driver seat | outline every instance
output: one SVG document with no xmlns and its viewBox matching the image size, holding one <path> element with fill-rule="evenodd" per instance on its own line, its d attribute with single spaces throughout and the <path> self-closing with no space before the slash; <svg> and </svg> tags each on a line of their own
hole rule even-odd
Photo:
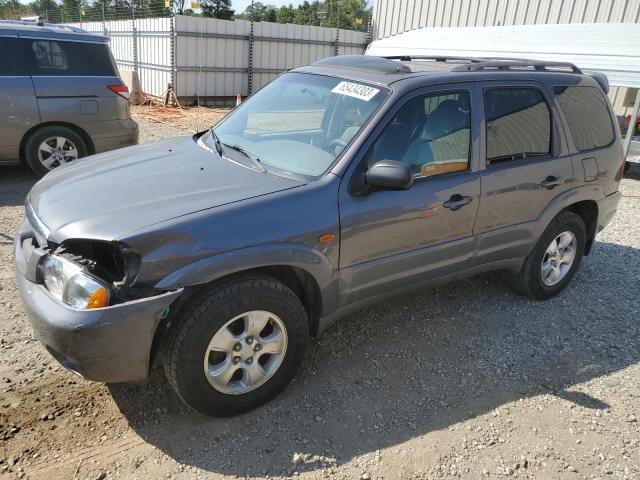
<svg viewBox="0 0 640 480">
<path fill-rule="evenodd" d="M 457 100 L 445 100 L 438 105 L 428 118 L 420 135 L 411 143 L 401 161 L 410 165 L 414 173 L 420 173 L 423 165 L 438 161 L 457 160 L 466 156 L 462 150 L 466 148 L 468 151 L 468 141 L 466 146 L 454 135 L 458 131 L 469 128 L 470 112 L 463 109 Z"/>
</svg>

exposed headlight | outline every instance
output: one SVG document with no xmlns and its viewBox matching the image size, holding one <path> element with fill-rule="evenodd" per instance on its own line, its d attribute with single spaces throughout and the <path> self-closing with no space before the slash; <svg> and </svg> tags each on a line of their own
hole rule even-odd
<svg viewBox="0 0 640 480">
<path fill-rule="evenodd" d="M 52 296 L 70 306 L 77 309 L 88 309 L 99 308 L 107 306 L 109 301 L 109 289 L 97 279 L 91 275 L 82 267 L 60 256 L 51 254 L 44 257 L 42 261 L 42 278 L 45 286 Z"/>
</svg>

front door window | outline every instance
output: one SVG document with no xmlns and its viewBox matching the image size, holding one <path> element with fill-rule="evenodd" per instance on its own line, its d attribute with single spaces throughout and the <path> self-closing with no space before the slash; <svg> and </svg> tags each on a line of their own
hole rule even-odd
<svg viewBox="0 0 640 480">
<path fill-rule="evenodd" d="M 468 91 L 451 91 L 419 96 L 407 102 L 398 112 L 373 145 L 369 154 L 369 165 L 381 160 L 394 160 L 409 164 L 416 178 L 429 177 L 445 173 L 468 170 L 469 166 L 470 150 L 470 96 Z"/>
</svg>

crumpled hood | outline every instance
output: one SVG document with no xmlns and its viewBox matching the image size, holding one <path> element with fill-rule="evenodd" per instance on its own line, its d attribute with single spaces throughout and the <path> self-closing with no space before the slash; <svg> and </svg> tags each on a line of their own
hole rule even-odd
<svg viewBox="0 0 640 480">
<path fill-rule="evenodd" d="M 89 238 L 107 240 L 115 240 L 136 229 L 191 213 L 299 186 L 302 182 L 259 172 L 225 159 L 198 145 L 192 137 L 183 137 L 164 141 L 135 146 L 93 156 L 56 169 L 47 175 L 31 189 L 30 199 L 34 212 L 50 231 L 49 239 L 57 243 L 70 238 Z"/>
</svg>

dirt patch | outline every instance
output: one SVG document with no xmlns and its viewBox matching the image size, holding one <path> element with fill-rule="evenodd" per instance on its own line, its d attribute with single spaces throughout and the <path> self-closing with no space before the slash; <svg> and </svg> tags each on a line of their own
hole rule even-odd
<svg viewBox="0 0 640 480">
<path fill-rule="evenodd" d="M 512 293 L 506 276 L 496 272 L 400 298 L 356 313 L 336 324 L 311 345 L 300 373 L 292 385 L 272 403 L 244 415 L 227 419 L 208 419 L 185 408 L 168 387 L 161 372 L 156 370 L 147 385 L 106 385 L 84 381 L 61 368 L 32 336 L 29 321 L 21 304 L 13 279 L 12 239 L 22 216 L 24 197 L 35 180 L 25 168 L 2 168 L 0 185 L 0 478 L 165 478 L 282 477 L 371 479 L 390 478 L 491 478 L 502 475 L 523 478 L 640 478 L 640 301 L 640 180 L 628 179 L 623 182 L 624 197 L 613 223 L 601 234 L 592 254 L 586 258 L 572 284 L 558 298 L 538 303 Z M 137 112 L 143 140 L 184 134 L 200 120 L 168 119 L 161 124 Z M 223 113 L 213 111 L 206 121 L 212 122 Z"/>
<path fill-rule="evenodd" d="M 231 109 L 225 108 L 212 108 L 196 107 L 180 108 L 149 106 L 132 106 L 132 117 L 141 125 L 140 136 L 141 143 L 166 137 L 175 136 L 181 134 L 192 134 L 206 129 L 220 121 Z"/>
</svg>

